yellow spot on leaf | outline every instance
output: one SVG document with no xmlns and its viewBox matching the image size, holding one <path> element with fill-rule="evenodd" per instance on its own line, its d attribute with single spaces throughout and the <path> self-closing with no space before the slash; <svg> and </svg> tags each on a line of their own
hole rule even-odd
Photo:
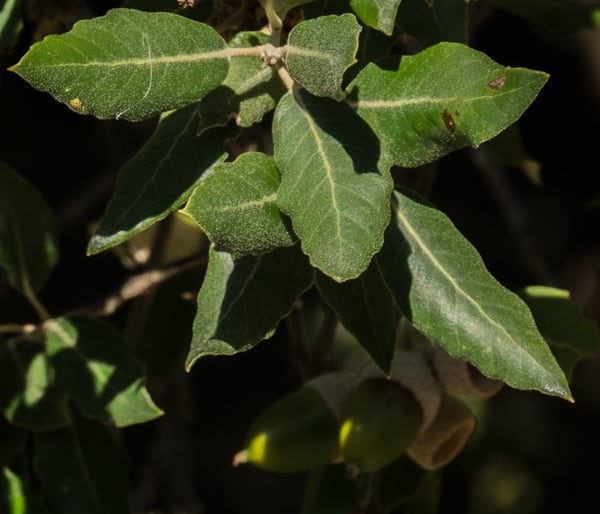
<svg viewBox="0 0 600 514">
<path fill-rule="evenodd" d="M 74 98 L 70 100 L 69 101 L 69 105 L 70 105 L 72 109 L 77 110 L 81 109 L 82 105 L 82 103 L 80 99 L 78 98 Z"/>
</svg>

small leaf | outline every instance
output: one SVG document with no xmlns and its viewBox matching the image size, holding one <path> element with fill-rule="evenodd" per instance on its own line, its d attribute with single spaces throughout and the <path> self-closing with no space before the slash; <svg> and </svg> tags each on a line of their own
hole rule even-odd
<svg viewBox="0 0 600 514">
<path fill-rule="evenodd" d="M 299 248 L 295 246 L 283 248 L 255 257 L 245 257 L 235 261 L 230 254 L 211 249 L 205 278 L 198 296 L 198 309 L 194 323 L 192 341 L 185 368 L 190 369 L 196 360 L 205 355 L 233 354 L 250 348 L 272 335 L 280 321 L 291 311 L 297 298 L 313 284 L 314 273 Z"/>
<path fill-rule="evenodd" d="M 395 299 L 386 282 L 374 258 L 366 271 L 356 278 L 342 283 L 338 283 L 318 273 L 316 283 L 323 298 L 335 312 L 346 329 L 355 336 L 360 343 L 368 352 L 372 358 L 384 371 L 389 371 L 398 334 L 400 320 L 402 316 Z"/>
<path fill-rule="evenodd" d="M 209 26 L 171 13 L 151 13 L 128 9 L 112 9 L 104 16 L 77 22 L 69 33 L 50 36 L 31 47 L 24 57 L 12 69 L 36 88 L 49 93 L 57 100 L 64 103 L 76 112 L 93 115 L 101 119 L 112 118 L 137 121 L 198 101 L 208 92 L 216 87 L 225 79 L 229 65 L 229 56 L 225 42 L 217 32 Z"/>
<path fill-rule="evenodd" d="M 234 259 L 246 255 L 258 255 L 280 247 L 293 245 L 295 239 L 287 227 L 275 202 L 279 185 L 279 175 L 272 158 L 258 152 L 245 152 L 236 161 L 216 165 L 211 173 L 199 182 L 184 211 L 196 221 L 206 233 L 217 250 L 231 253 Z"/>
<path fill-rule="evenodd" d="M 0 52 L 3 50 L 11 50 L 17 43 L 19 37 L 24 25 L 22 13 L 23 8 L 21 0 L 5 0 L 0 8 Z"/>
<path fill-rule="evenodd" d="M 232 57 L 229 72 L 223 84 L 232 90 L 235 94 L 234 100 L 228 111 L 237 113 L 236 121 L 240 127 L 247 127 L 262 120 L 264 114 L 274 109 L 277 102 L 286 90 L 272 66 L 265 66 L 262 59 L 242 57 Z M 260 32 L 243 32 L 237 34 L 229 43 L 230 47 L 234 48 L 251 47 L 268 43 L 268 37 Z"/>
<path fill-rule="evenodd" d="M 62 429 L 37 433 L 34 439 L 34 468 L 40 481 L 43 493 L 53 511 L 62 514 L 125 514 L 131 512 L 128 505 L 129 487 L 129 462 L 125 453 L 105 427 L 98 422 L 75 415 L 73 424 Z"/>
<path fill-rule="evenodd" d="M 355 13 L 356 13 L 363 23 L 390 36 L 394 27 L 394 23 L 397 11 L 402 0 L 351 0 L 350 4 Z"/>
<path fill-rule="evenodd" d="M 530 286 L 517 292 L 529 307 L 534 317 L 538 328 L 548 343 L 554 355 L 567 377 L 571 378 L 576 362 L 583 357 L 593 355 L 598 347 L 598 329 L 594 322 L 584 317 L 575 303 L 570 300 L 568 291 L 544 286 Z"/>
<path fill-rule="evenodd" d="M 135 156 L 125 164 L 118 177 L 116 188 L 97 229 L 88 246 L 88 254 L 94 254 L 121 243 L 160 220 L 181 206 L 188 198 L 201 175 L 216 163 L 222 161 L 226 155 L 223 149 L 223 143 L 226 138 L 234 133 L 235 127 L 218 127 L 206 130 L 201 135 L 197 136 L 199 116 L 203 108 L 204 102 L 178 110 L 163 118 L 152 136 Z"/>
<path fill-rule="evenodd" d="M 4 514 L 50 514 L 40 497 L 28 489 L 22 479 L 10 469 L 5 467 L 0 472 L 0 511 Z"/>
<path fill-rule="evenodd" d="M 38 342 L 22 339 L 14 339 L 7 342 L 0 354 L 0 406 L 7 420 L 14 425 L 33 430 L 45 430 L 65 426 L 70 422 L 67 406 L 67 398 L 55 383 L 53 370 L 48 362 L 43 345 Z"/>
<path fill-rule="evenodd" d="M 162 411 L 156 407 L 143 383 L 143 369 L 141 364 L 134 358 L 122 337 L 107 323 L 82 317 L 72 317 L 46 322 L 48 332 L 47 351 L 50 359 L 56 371 L 57 379 L 65 388 L 84 414 L 102 421 L 113 421 L 116 426 L 125 426 L 148 421 L 161 415 Z"/>
<path fill-rule="evenodd" d="M 416 39 L 424 48 L 443 41 L 449 41 L 467 44 L 469 4 L 468 0 L 445 0 L 441 1 L 421 0 L 403 0 L 398 11 L 397 21 L 403 31 Z"/>
<path fill-rule="evenodd" d="M 45 200 L 37 189 L 17 174 L 5 163 L 0 161 L 0 267 L 6 271 L 10 284 L 16 289 L 27 296 L 41 289 L 58 261 L 58 248 L 54 217 Z"/>
<path fill-rule="evenodd" d="M 383 148 L 390 153 L 395 163 L 401 166 L 412 167 L 433 161 L 451 152 L 470 145 L 474 147 L 492 138 L 517 120 L 536 97 L 548 78 L 547 74 L 522 68 L 510 68 L 497 64 L 484 54 L 458 43 L 441 43 L 412 56 L 403 56 L 397 69 L 390 71 L 372 63 L 366 66 L 347 88 L 359 115 L 367 121 L 379 138 Z"/>
<path fill-rule="evenodd" d="M 301 22 L 291 30 L 288 39 L 286 61 L 286 66 L 293 79 L 313 94 L 317 96 L 326 96 L 340 101 L 344 96 L 341 87 L 345 70 L 351 66 L 356 61 L 355 57 L 358 47 L 359 36 L 361 28 L 352 14 L 344 14 L 340 16 L 331 15 Z"/>
<path fill-rule="evenodd" d="M 510 386 L 521 389 L 531 389 L 570 400 L 571 396 L 566 378 L 537 329 L 531 313 L 523 301 L 496 281 L 486 269 L 477 251 L 463 237 L 444 214 L 432 207 L 398 192 L 395 196 L 394 221 L 390 226 L 383 249 L 377 257 L 377 261 L 403 313 L 421 333 L 433 341 L 442 345 L 452 356 L 468 360 L 486 376 L 504 381 Z"/>
<path fill-rule="evenodd" d="M 276 110 L 273 126 L 275 160 L 282 177 L 277 202 L 282 211 L 291 217 L 294 230 L 302 242 L 302 249 L 310 258 L 311 264 L 339 282 L 357 277 L 367 268 L 372 256 L 380 249 L 385 228 L 389 222 L 389 201 L 392 185 L 389 168 L 380 152 L 377 139 L 366 124 L 351 111 L 347 105 L 299 91 L 296 95 L 288 94 L 280 102 Z"/>
</svg>

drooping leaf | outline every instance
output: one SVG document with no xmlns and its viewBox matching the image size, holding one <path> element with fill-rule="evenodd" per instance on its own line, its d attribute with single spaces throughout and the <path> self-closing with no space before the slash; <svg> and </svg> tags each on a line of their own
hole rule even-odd
<svg viewBox="0 0 600 514">
<path fill-rule="evenodd" d="M 351 7 L 363 23 L 390 36 L 394 27 L 394 23 L 398 8 L 402 0 L 350 0 Z"/>
<path fill-rule="evenodd" d="M 512 14 L 523 18 L 553 33 L 575 33 L 585 29 L 596 28 L 600 23 L 600 8 L 598 4 L 579 2 L 571 2 L 563 0 L 489 0 L 491 4 Z"/>
<path fill-rule="evenodd" d="M 126 514 L 130 512 L 128 503 L 129 487 L 129 464 L 127 455 L 101 423 L 77 415 L 73 417 L 73 424 L 62 429 L 37 433 L 34 439 L 34 468 L 39 479 L 44 496 L 53 511 L 62 514 Z"/>
<path fill-rule="evenodd" d="M 12 49 L 17 42 L 24 25 L 22 13 L 22 4 L 21 0 L 5 0 L 0 8 L 0 51 L 4 49 Z"/>
<path fill-rule="evenodd" d="M 282 211 L 291 217 L 294 231 L 302 241 L 302 249 L 310 258 L 311 264 L 338 282 L 357 277 L 367 268 L 372 256 L 380 249 L 383 239 L 383 232 L 389 221 L 389 201 L 392 185 L 387 159 L 380 152 L 377 139 L 367 125 L 345 104 L 300 91 L 283 97 L 276 110 L 273 126 L 275 160 L 282 177 L 277 202 Z"/>
<path fill-rule="evenodd" d="M 317 275 L 317 286 L 323 298 L 335 312 L 346 329 L 355 336 L 360 343 L 368 352 L 373 360 L 385 371 L 389 370 L 399 329 L 399 324 L 402 317 L 395 299 L 379 269 L 375 258 L 366 271 L 356 278 L 342 283 L 338 283 L 321 274 Z"/>
<path fill-rule="evenodd" d="M 230 254 L 211 249 L 205 278 L 198 296 L 198 308 L 194 323 L 192 340 L 185 367 L 189 370 L 196 360 L 205 355 L 233 354 L 250 348 L 271 336 L 282 318 L 290 312 L 298 296 L 312 285 L 314 272 L 297 245 L 280 249 L 255 257 L 245 257 L 235 261 Z"/>
<path fill-rule="evenodd" d="M 105 422 L 111 421 L 117 426 L 125 426 L 148 421 L 160 416 L 162 412 L 154 403 L 144 385 L 143 368 L 131 353 L 125 340 L 108 324 L 99 320 L 81 317 L 71 317 L 47 322 L 47 352 L 54 368 L 59 382 L 68 392 L 83 414 Z"/>
<path fill-rule="evenodd" d="M 49 514 L 49 512 L 38 495 L 29 490 L 23 480 L 15 473 L 10 469 L 5 467 L 0 470 L 0 511 L 4 514 Z"/>
<path fill-rule="evenodd" d="M 11 285 L 26 296 L 41 289 L 58 261 L 58 248 L 54 216 L 42 195 L 34 186 L 21 177 L 4 162 L 0 162 L 0 267 L 4 269 Z"/>
<path fill-rule="evenodd" d="M 518 119 L 535 98 L 549 77 L 542 72 L 519 68 L 506 67 L 496 63 L 483 53 L 457 43 L 440 43 L 413 56 L 404 56 L 395 70 L 382 69 L 375 63 L 368 64 L 348 87 L 352 105 L 356 106 L 358 114 L 369 124 L 380 139 L 382 147 L 390 153 L 395 163 L 402 166 L 413 167 L 435 160 L 451 152 L 467 146 L 475 147 L 498 134 Z"/>
<path fill-rule="evenodd" d="M 12 69 L 36 88 L 49 93 L 57 100 L 64 103 L 76 112 L 93 115 L 102 119 L 113 118 L 137 121 L 198 101 L 208 92 L 216 87 L 225 79 L 229 65 L 229 56 L 225 42 L 213 28 L 178 15 L 160 12 L 151 13 L 129 9 L 112 9 L 104 16 L 77 22 L 69 33 L 50 36 L 33 46 Z"/>
<path fill-rule="evenodd" d="M 136 155 L 124 165 L 119 175 L 114 193 L 88 246 L 88 254 L 94 254 L 116 245 L 147 228 L 181 206 L 187 199 L 202 174 L 227 156 L 223 149 L 223 141 L 234 133 L 236 127 L 217 127 L 208 129 L 197 136 L 199 117 L 203 110 L 204 102 L 178 110 L 163 118 L 154 133 Z"/>
<path fill-rule="evenodd" d="M 405 33 L 416 39 L 424 48 L 443 41 L 448 41 L 467 44 L 469 4 L 468 0 L 403 0 L 398 10 L 397 22 Z"/>
<path fill-rule="evenodd" d="M 288 39 L 286 59 L 286 66 L 293 79 L 314 95 L 330 97 L 339 101 L 345 96 L 341 89 L 344 73 L 356 60 L 356 55 L 361 28 L 353 14 L 344 14 L 339 16 L 332 15 L 304 21 L 295 26 L 290 32 Z"/>
<path fill-rule="evenodd" d="M 516 292 L 529 307 L 534 317 L 538 328 L 548 343 L 556 359 L 569 379 L 578 360 L 585 356 L 591 356 L 598 348 L 598 329 L 594 322 L 584 317 L 575 303 L 570 300 L 569 292 L 565 290 L 543 286 L 530 286 Z"/>
<path fill-rule="evenodd" d="M 263 118 L 264 114 L 274 109 L 277 102 L 286 90 L 283 84 L 271 66 L 265 66 L 262 58 L 232 57 L 229 72 L 223 84 L 235 93 L 234 102 L 230 102 L 230 107 L 228 113 L 232 112 L 237 113 L 236 121 L 239 126 L 246 127 L 258 122 Z M 268 43 L 268 37 L 260 32 L 240 32 L 229 43 L 229 47 L 236 48 L 251 47 Z"/>
<path fill-rule="evenodd" d="M 65 426 L 70 422 L 67 406 L 67 399 L 62 390 L 56 386 L 53 370 L 49 364 L 42 344 L 24 339 L 14 339 L 8 341 L 0 355 L 0 406 L 7 420 L 14 425 L 33 430 L 45 430 Z"/>
<path fill-rule="evenodd" d="M 514 388 L 535 390 L 571 400 L 568 382 L 538 330 L 528 307 L 518 296 L 502 286 L 487 270 L 478 253 L 442 212 L 405 194 L 396 192 L 393 220 L 387 233 L 384 247 L 376 259 L 403 313 L 422 334 L 440 344 L 454 357 L 466 359 L 478 368 L 484 375 L 501 380 Z"/>
<path fill-rule="evenodd" d="M 291 246 L 294 242 L 295 238 L 286 225 L 276 204 L 277 190 L 280 182 L 279 175 L 272 158 L 257 152 L 245 152 L 235 162 L 218 164 L 208 176 L 200 181 L 189 200 L 184 211 L 200 225 L 217 250 L 230 253 L 235 258 L 247 255 L 258 255 L 283 246 Z"/>
</svg>

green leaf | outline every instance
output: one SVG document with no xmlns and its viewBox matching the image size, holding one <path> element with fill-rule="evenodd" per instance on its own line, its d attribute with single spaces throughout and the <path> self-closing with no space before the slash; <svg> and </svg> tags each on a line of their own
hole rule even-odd
<svg viewBox="0 0 600 514">
<path fill-rule="evenodd" d="M 3 350 L 0 354 L 0 406 L 7 420 L 14 425 L 33 430 L 45 430 L 65 426 L 71 421 L 67 409 L 67 398 L 55 384 L 54 371 L 49 364 L 41 343 L 23 339 L 13 339 L 6 343 Z"/>
<path fill-rule="evenodd" d="M 556 359 L 569 379 L 578 360 L 585 356 L 593 355 L 598 347 L 598 330 L 596 324 L 583 316 L 575 303 L 571 301 L 568 291 L 544 286 L 530 286 L 517 292 L 531 310 L 538 328 L 548 343 Z"/>
<path fill-rule="evenodd" d="M 277 102 L 286 90 L 272 66 L 265 66 L 262 59 L 241 56 L 232 58 L 229 72 L 223 84 L 235 93 L 227 114 L 231 112 L 237 113 L 236 121 L 239 126 L 247 127 L 262 120 L 264 114 L 274 109 Z M 236 48 L 251 47 L 268 43 L 268 36 L 260 32 L 240 32 L 229 43 L 229 47 Z"/>
<path fill-rule="evenodd" d="M 469 0 L 403 0 L 398 11 L 397 22 L 403 31 L 413 37 L 424 47 L 430 46 L 442 41 L 449 41 L 467 44 L 469 4 Z"/>
<path fill-rule="evenodd" d="M 571 396 L 566 378 L 539 332 L 529 309 L 519 297 L 499 284 L 486 269 L 479 254 L 441 211 L 401 193 L 395 193 L 394 221 L 386 235 L 386 241 L 377 261 L 402 311 L 415 327 L 429 339 L 442 345 L 452 356 L 468 360 L 486 376 L 502 380 L 510 386 L 521 389 L 531 389 L 570 400 Z"/>
<path fill-rule="evenodd" d="M 385 228 L 389 222 L 389 199 L 392 187 L 388 164 L 380 153 L 377 139 L 367 125 L 344 103 L 338 103 L 330 99 L 315 97 L 303 91 L 283 96 L 276 110 L 273 125 L 274 157 L 282 178 L 277 200 L 282 211 L 291 217 L 294 231 L 300 238 L 303 250 L 310 258 L 311 264 L 339 282 L 357 277 L 367 268 L 372 256 L 380 249 Z"/>
<path fill-rule="evenodd" d="M 317 285 L 322 297 L 334 311 L 346 329 L 355 336 L 363 348 L 367 350 L 371 357 L 384 371 L 389 371 L 399 330 L 399 324 L 402 316 L 395 300 L 374 258 L 367 270 L 355 279 L 340 283 L 336 282 L 321 274 L 317 275 Z"/>
<path fill-rule="evenodd" d="M 72 317 L 46 322 L 48 332 L 47 351 L 51 362 L 56 371 L 57 379 L 85 415 L 103 421 L 112 421 L 117 426 L 125 426 L 148 421 L 160 416 L 162 412 L 153 402 L 143 383 L 144 379 L 142 366 L 131 353 L 126 342 L 107 322 L 81 317 Z"/>
<path fill-rule="evenodd" d="M 340 101 L 345 97 L 341 87 L 345 70 L 356 62 L 356 55 L 361 28 L 353 14 L 344 14 L 339 16 L 331 15 L 301 22 L 291 30 L 288 39 L 286 59 L 286 66 L 292 78 L 311 93 L 317 96 L 326 96 Z"/>
<path fill-rule="evenodd" d="M 246 255 L 258 255 L 280 247 L 294 244 L 294 237 L 287 227 L 275 202 L 280 180 L 273 159 L 261 153 L 247 152 L 240 155 L 236 161 L 216 165 L 211 173 L 199 182 L 184 211 L 196 221 L 207 235 L 217 250 L 231 253 L 234 259 Z"/>
<path fill-rule="evenodd" d="M 489 0 L 490 3 L 512 14 L 523 18 L 553 33 L 575 33 L 583 30 L 597 27 L 600 23 L 600 5 L 585 5 L 584 3 L 568 2 L 564 0 Z"/>
<path fill-rule="evenodd" d="M 397 11 L 402 0 L 351 0 L 350 4 L 355 13 L 356 13 L 363 23 L 388 35 L 392 34 Z"/>
<path fill-rule="evenodd" d="M 21 177 L 5 163 L 0 161 L 0 267 L 6 271 L 9 282 L 16 289 L 27 296 L 41 289 L 58 261 L 58 248 L 54 216 L 42 195 L 35 187 Z"/>
<path fill-rule="evenodd" d="M 297 298 L 313 284 L 314 273 L 299 248 L 295 246 L 283 248 L 255 257 L 245 257 L 235 261 L 230 254 L 211 249 L 205 279 L 199 292 L 191 345 L 185 367 L 189 370 L 196 360 L 205 355 L 232 354 L 249 349 L 271 336 L 279 323 L 292 309 Z"/>
<path fill-rule="evenodd" d="M 62 514 L 125 514 L 131 512 L 128 505 L 129 487 L 129 462 L 125 453 L 105 427 L 98 422 L 75 415 L 73 424 L 63 429 L 36 433 L 34 440 L 34 468 L 40 481 L 43 493 L 53 511 Z"/>
<path fill-rule="evenodd" d="M 48 514 L 49 512 L 43 503 L 40 497 L 29 490 L 20 477 L 8 468 L 2 468 L 0 475 L 0 511 L 4 514 Z"/>
<path fill-rule="evenodd" d="M 23 9 L 21 0 L 5 0 L 0 8 L 0 50 L 12 49 L 16 44 L 24 25 L 22 14 Z"/>
<path fill-rule="evenodd" d="M 49 93 L 57 100 L 64 103 L 76 112 L 93 115 L 101 119 L 112 118 L 138 121 L 197 101 L 225 79 L 229 65 L 229 56 L 225 42 L 217 32 L 207 25 L 170 13 L 150 13 L 127 9 L 112 9 L 105 16 L 77 22 L 69 33 L 53 35 L 34 45 L 12 69 L 36 88 Z"/>
<path fill-rule="evenodd" d="M 206 130 L 197 136 L 199 117 L 204 108 L 204 101 L 178 110 L 163 118 L 152 136 L 134 157 L 125 164 L 119 175 L 114 193 L 88 246 L 88 254 L 94 254 L 121 243 L 160 220 L 181 206 L 189 197 L 202 174 L 227 156 L 222 147 L 224 140 L 235 132 L 235 127 L 217 127 Z"/>
<path fill-rule="evenodd" d="M 496 63 L 484 54 L 458 43 L 441 43 L 412 56 L 403 56 L 397 68 L 389 70 L 372 63 L 366 66 L 348 87 L 349 96 L 359 115 L 367 121 L 379 138 L 383 148 L 391 154 L 395 163 L 402 166 L 413 167 L 433 161 L 451 152 L 467 146 L 475 147 L 492 138 L 517 120 L 536 97 L 548 78 L 547 74 L 522 68 L 505 67 Z"/>
</svg>

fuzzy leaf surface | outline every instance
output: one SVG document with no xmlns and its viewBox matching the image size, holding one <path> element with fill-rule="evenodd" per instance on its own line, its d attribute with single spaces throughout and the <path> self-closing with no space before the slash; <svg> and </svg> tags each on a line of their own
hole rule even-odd
<svg viewBox="0 0 600 514">
<path fill-rule="evenodd" d="M 121 243 L 160 220 L 181 206 L 189 197 L 202 174 L 226 157 L 223 147 L 224 140 L 234 133 L 234 127 L 212 127 L 197 135 L 200 119 L 204 112 L 205 101 L 175 111 L 162 119 L 150 138 L 132 159 L 127 162 L 121 170 L 113 194 L 88 247 L 88 254 L 94 254 Z"/>
<path fill-rule="evenodd" d="M 388 35 L 392 33 L 396 16 L 401 0 L 351 0 L 350 4 L 355 13 L 356 13 L 363 23 Z"/>
<path fill-rule="evenodd" d="M 198 295 L 198 310 L 194 321 L 192 342 L 186 363 L 187 370 L 203 355 L 228 355 L 249 349 L 272 335 L 282 318 L 290 312 L 298 296 L 313 284 L 314 272 L 297 245 L 280 249 L 255 257 L 250 256 L 234 260 L 230 254 L 210 248 L 209 262 L 204 281 Z"/>
<path fill-rule="evenodd" d="M 45 498 L 53 511 L 62 514 L 126 514 L 130 512 L 128 503 L 129 487 L 129 464 L 127 456 L 110 432 L 101 423 L 77 415 L 70 426 L 57 430 L 40 432 L 35 435 L 33 443 L 33 464 Z"/>
<path fill-rule="evenodd" d="M 0 267 L 6 271 L 9 282 L 15 289 L 26 295 L 41 289 L 57 263 L 59 255 L 54 216 L 42 195 L 34 186 L 20 176 L 6 163 L 0 161 Z"/>
<path fill-rule="evenodd" d="M 382 148 L 388 151 L 398 166 L 415 167 L 435 160 L 451 152 L 467 146 L 475 147 L 490 139 L 515 122 L 534 100 L 549 77 L 546 73 L 527 69 L 506 67 L 494 62 L 485 54 L 458 43 L 440 43 L 413 56 L 404 56 L 392 70 L 379 67 L 376 63 L 371 63 L 362 70 L 348 87 L 350 103 L 357 108 L 357 112 L 370 125 L 381 141 Z"/>
<path fill-rule="evenodd" d="M 104 422 L 111 421 L 117 426 L 125 426 L 148 421 L 160 416 L 162 412 L 153 402 L 143 383 L 143 367 L 132 355 L 125 340 L 107 323 L 82 317 L 72 317 L 47 322 L 48 333 L 47 344 L 47 351 L 59 382 L 65 388 L 84 414 Z"/>
<path fill-rule="evenodd" d="M 526 304 L 515 294 L 504 287 L 487 271 L 479 254 L 442 212 L 403 193 L 396 192 L 393 220 L 387 233 L 384 247 L 377 257 L 377 261 L 403 313 L 421 333 L 431 340 L 440 344 L 454 357 L 466 359 L 478 368 L 484 375 L 501 380 L 514 388 L 531 389 L 570 400 L 571 396 L 566 378 L 537 328 L 532 315 Z"/>
<path fill-rule="evenodd" d="M 8 341 L 0 353 L 0 408 L 8 421 L 17 426 L 33 430 L 45 430 L 64 426 L 70 422 L 67 406 L 67 399 L 62 390 L 55 385 L 54 372 L 49 363 L 41 344 L 20 338 Z"/>
<path fill-rule="evenodd" d="M 282 211 L 291 217 L 294 231 L 302 241 L 302 249 L 310 258 L 311 264 L 338 282 L 357 277 L 367 268 L 372 257 L 381 247 L 384 231 L 389 221 L 389 201 L 392 183 L 386 158 L 380 154 L 378 140 L 368 126 L 344 103 L 339 103 L 327 98 L 319 98 L 300 90 L 296 95 L 288 94 L 282 98 L 275 112 L 273 128 L 274 142 L 274 157 L 282 178 L 277 200 Z"/>
<path fill-rule="evenodd" d="M 250 255 L 258 255 L 280 247 L 293 245 L 295 238 L 288 229 L 276 204 L 277 192 L 280 183 L 279 174 L 272 158 L 257 152 L 246 152 L 233 162 L 217 164 L 209 175 L 200 181 L 189 200 L 184 211 L 196 221 L 207 235 L 217 250 L 231 253 L 234 258 Z"/>
<path fill-rule="evenodd" d="M 333 15 L 325 16 L 301 22 L 291 30 L 288 39 L 286 61 L 286 66 L 293 79 L 314 95 L 330 97 L 339 101 L 345 96 L 341 88 L 345 70 L 356 62 L 356 56 L 361 28 L 353 14 L 348 13 L 339 16 Z"/>
<path fill-rule="evenodd" d="M 79 113 L 90 114 L 102 119 L 114 118 L 137 121 L 198 101 L 208 92 L 218 86 L 226 77 L 229 65 L 229 56 L 225 42 L 217 32 L 209 26 L 174 14 L 158 12 L 152 13 L 128 9 L 112 9 L 104 16 L 77 22 L 69 33 L 50 36 L 33 46 L 12 69 L 37 89 L 50 93 L 54 98 Z"/>
<path fill-rule="evenodd" d="M 565 374 L 570 378 L 576 363 L 582 357 L 591 355 L 598 349 L 598 330 L 594 322 L 584 317 L 575 303 L 570 300 L 568 291 L 544 286 L 530 286 L 519 291 L 519 295 L 529 307 L 533 315 L 539 330 L 548 343 Z"/>
</svg>

